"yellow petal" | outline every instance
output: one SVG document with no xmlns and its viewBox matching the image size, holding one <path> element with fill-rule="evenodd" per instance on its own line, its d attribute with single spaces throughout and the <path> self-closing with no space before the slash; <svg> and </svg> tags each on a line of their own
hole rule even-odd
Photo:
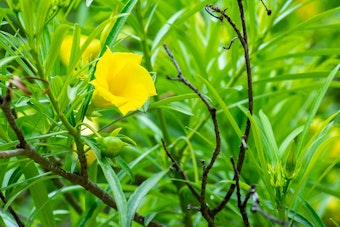
<svg viewBox="0 0 340 227">
<path fill-rule="evenodd" d="M 114 105 L 119 108 L 120 112 L 124 115 L 130 111 L 140 108 L 150 96 L 156 95 L 156 92 L 153 81 L 147 70 L 140 65 L 142 57 L 140 55 L 129 53 L 120 53 L 122 52 L 112 53 L 109 48 L 108 48 L 97 64 L 95 75 L 96 79 L 91 82 L 95 87 L 95 91 L 93 95 L 93 101 L 96 107 L 102 107 L 112 105 Z"/>
<path fill-rule="evenodd" d="M 116 106 L 120 106 L 126 103 L 127 101 L 125 98 L 116 96 L 112 94 L 109 90 L 96 83 L 96 81 L 94 81 L 90 82 L 94 85 L 95 89 L 92 100 L 95 106 L 98 107 L 105 107 L 114 105 Z"/>
<path fill-rule="evenodd" d="M 136 54 L 119 52 L 113 53 L 111 52 L 109 48 L 107 48 L 107 49 L 101 58 L 98 62 L 96 68 L 95 76 L 96 78 L 102 85 L 102 87 L 105 83 L 107 88 L 108 84 L 112 84 L 115 83 L 115 79 L 119 72 L 124 68 L 129 67 L 126 65 L 133 64 L 140 64 L 142 59 L 142 56 Z"/>
<path fill-rule="evenodd" d="M 61 45 L 60 52 L 60 58 L 63 64 L 65 65 L 69 65 L 71 50 L 72 48 L 73 36 L 66 36 L 63 41 Z"/>
<path fill-rule="evenodd" d="M 128 101 L 120 106 L 117 106 L 123 115 L 130 111 L 135 110 L 139 108 L 146 102 L 149 97 L 157 94 L 154 85 L 153 81 L 147 70 L 140 65 L 132 64 L 122 70 L 116 78 L 115 86 L 110 90 L 115 93 L 116 96 L 122 97 Z"/>
</svg>

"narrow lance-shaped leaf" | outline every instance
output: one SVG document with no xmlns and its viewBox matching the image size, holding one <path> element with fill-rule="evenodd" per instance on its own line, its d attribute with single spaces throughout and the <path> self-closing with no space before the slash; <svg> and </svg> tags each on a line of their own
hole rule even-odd
<svg viewBox="0 0 340 227">
<path fill-rule="evenodd" d="M 134 192 L 129 199 L 128 203 L 127 204 L 127 212 L 128 210 L 127 217 L 127 221 L 129 227 L 132 223 L 133 218 L 138 208 L 143 200 L 142 200 L 151 189 L 155 187 L 155 186 L 159 181 L 167 172 L 167 170 L 166 170 L 156 174 L 149 178 L 140 185 Z"/>
<path fill-rule="evenodd" d="M 298 142 L 296 152 L 297 150 L 297 157 L 301 156 L 301 151 L 305 142 L 308 131 L 314 117 L 320 105 L 322 100 L 326 93 L 333 79 L 340 67 L 339 63 L 332 71 L 327 78 L 323 85 L 317 93 L 316 97 L 311 107 L 310 114 L 309 114 L 305 125 L 301 135 Z"/>
<path fill-rule="evenodd" d="M 94 152 L 96 156 L 98 163 L 100 166 L 109 185 L 113 193 L 113 196 L 117 205 L 117 208 L 119 212 L 120 218 L 120 226 L 128 226 L 127 224 L 127 220 L 126 216 L 127 212 L 127 202 L 119 179 L 116 173 L 115 173 L 107 159 L 101 155 L 101 151 L 97 144 L 85 137 L 83 137 L 83 139 L 91 148 Z"/>
</svg>

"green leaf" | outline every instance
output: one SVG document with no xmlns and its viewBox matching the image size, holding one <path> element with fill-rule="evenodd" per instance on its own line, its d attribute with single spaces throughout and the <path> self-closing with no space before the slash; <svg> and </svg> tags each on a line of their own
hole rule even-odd
<svg viewBox="0 0 340 227">
<path fill-rule="evenodd" d="M 17 46 L 16 41 L 19 42 L 16 37 L 13 36 L 8 33 L 4 32 L 1 32 L 0 35 L 0 46 L 5 49 L 8 53 L 8 54 L 12 56 L 16 56 L 19 54 L 17 53 L 22 53 L 22 52 Z M 35 72 L 34 74 L 30 67 L 29 68 L 23 60 L 21 55 L 20 58 L 16 58 L 16 60 L 18 63 L 25 71 L 29 76 L 35 76 Z"/>
<path fill-rule="evenodd" d="M 125 171 L 130 178 L 133 183 L 135 181 L 135 179 L 134 175 L 132 171 L 128 165 L 122 157 L 118 156 L 114 158 L 116 159 L 114 160 L 116 160 L 118 165 Z"/>
<path fill-rule="evenodd" d="M 122 9 L 120 13 L 121 14 L 126 14 L 125 16 L 118 18 L 108 35 L 107 39 L 106 39 L 100 54 L 100 56 L 102 56 L 106 50 L 106 47 L 112 48 L 114 45 L 118 36 L 128 17 L 132 10 L 136 4 L 138 0 L 129 0 Z"/>
<path fill-rule="evenodd" d="M 300 198 L 301 207 L 306 215 L 304 215 L 308 217 L 309 221 L 313 223 L 313 226 L 318 227 L 325 227 L 325 225 L 320 218 L 313 208 L 311 207 L 307 201 L 302 198 Z"/>
<path fill-rule="evenodd" d="M 323 85 L 317 93 L 317 94 L 311 107 L 311 109 L 306 122 L 303 130 L 298 142 L 296 150 L 297 154 L 297 157 L 299 157 L 303 148 L 309 128 L 316 113 L 320 105 L 322 100 L 326 93 L 333 79 L 338 71 L 340 67 L 339 63 L 332 71 L 328 76 L 325 81 Z"/>
<path fill-rule="evenodd" d="M 209 1 L 210 0 L 205 0 L 202 2 L 200 2 L 195 5 L 191 8 L 184 8 L 175 13 L 159 30 L 156 36 L 153 41 L 151 51 L 153 52 L 159 45 L 161 41 L 165 38 L 169 31 L 175 27 L 175 25 L 179 24 L 185 21 L 187 21 L 188 17 L 201 10 Z"/>
<path fill-rule="evenodd" d="M 254 141 L 256 148 L 258 159 L 260 164 L 265 165 L 261 168 L 268 168 L 265 166 L 267 162 L 268 162 L 264 153 L 263 144 L 261 138 L 260 128 L 259 127 L 253 116 L 248 112 L 247 115 L 251 123 L 251 129 L 254 140 Z"/>
<path fill-rule="evenodd" d="M 127 201 L 125 196 L 119 179 L 108 161 L 105 157 L 101 155 L 101 151 L 97 144 L 93 141 L 85 137 L 82 137 L 85 142 L 89 145 L 94 152 L 96 156 L 98 163 L 101 168 L 108 183 L 113 193 L 113 196 L 117 205 L 117 207 L 120 217 L 120 226 L 125 226 L 127 227 L 128 219 L 126 218 L 127 212 Z"/>
<path fill-rule="evenodd" d="M 279 148 L 279 158 L 283 158 L 282 157 L 284 153 L 287 149 L 291 143 L 303 130 L 303 126 L 301 126 L 297 128 L 290 133 L 281 144 Z"/>
<path fill-rule="evenodd" d="M 67 31 L 69 27 L 69 26 L 62 24 L 63 25 L 59 25 L 53 34 L 51 45 L 48 52 L 45 63 L 45 69 L 46 75 L 50 75 L 50 73 L 55 62 L 58 56 L 59 56 L 61 44 Z"/>
<path fill-rule="evenodd" d="M 44 181 L 48 179 L 54 178 L 57 176 L 44 176 L 40 175 L 37 168 L 32 161 L 28 161 L 24 162 L 20 162 L 20 164 L 26 179 L 31 181 L 31 178 L 36 179 L 27 186 L 29 189 L 36 208 L 34 215 L 38 215 L 37 216 L 43 226 L 50 226 L 52 227 L 56 225 L 54 218 L 53 212 L 47 192 L 46 185 Z M 13 196 L 6 205 L 7 206 L 11 204 L 12 200 L 14 200 L 15 196 Z"/>
<path fill-rule="evenodd" d="M 95 152 L 96 154 L 98 162 L 111 189 L 113 193 L 114 198 L 116 202 L 120 217 L 120 226 L 129 226 L 131 225 L 128 225 L 127 212 L 127 204 L 125 196 L 119 179 L 109 163 L 105 157 L 104 157 L 99 158 L 99 156 L 97 156 L 97 152 Z"/>
<path fill-rule="evenodd" d="M 0 67 L 2 67 L 13 60 L 14 59 L 18 58 L 20 56 L 9 56 L 11 57 L 2 58 L 0 61 Z"/>
<path fill-rule="evenodd" d="M 340 111 L 337 111 L 337 112 L 328 117 L 326 120 L 321 123 L 319 127 L 311 138 L 307 143 L 302 150 L 301 154 L 301 158 L 304 160 L 309 160 L 306 162 L 306 166 L 308 164 L 310 159 L 315 157 L 314 156 L 315 149 L 311 149 L 312 151 L 307 151 L 307 149 L 309 149 L 314 145 L 316 144 L 320 137 L 322 137 L 323 134 L 325 134 L 325 130 L 328 124 L 337 117 L 337 116 L 340 112 Z M 313 150 L 314 152 L 312 152 Z M 320 147 L 320 144 L 319 145 Z"/>
<path fill-rule="evenodd" d="M 262 132 L 264 141 L 267 146 L 266 152 L 270 158 L 270 162 L 272 163 L 274 162 L 275 164 L 278 160 L 278 151 L 279 151 L 271 124 L 268 118 L 264 113 L 262 110 L 261 110 L 259 114 L 263 129 Z"/>
<path fill-rule="evenodd" d="M 129 164 L 129 168 L 132 169 L 136 167 L 141 161 L 150 155 L 150 153 L 155 152 L 153 151 L 158 151 L 160 149 L 160 145 L 158 144 L 148 150 L 144 152 L 130 163 Z M 125 177 L 126 172 L 122 170 L 118 174 L 118 175 L 121 180 L 124 176 Z"/>
<path fill-rule="evenodd" d="M 44 28 L 50 9 L 53 3 L 52 2 L 54 1 L 50 0 L 46 0 L 44 1 L 39 1 L 38 5 L 34 14 L 32 14 L 36 17 L 34 18 L 35 24 L 36 34 L 34 35 L 38 36 L 36 38 L 40 41 L 41 41 L 40 38 L 42 36 L 42 32 Z M 33 4 L 31 3 L 30 3 L 31 5 Z M 40 44 L 39 42 L 38 46 Z"/>
<path fill-rule="evenodd" d="M 7 219 L 11 219 L 9 217 L 8 218 L 6 213 L 2 213 L 1 211 L 0 216 L 0 226 L 7 226 L 9 225 L 5 223 L 3 219 L 3 217 Z M 15 223 L 13 222 L 12 221 L 11 225 L 15 226 Z"/>
<path fill-rule="evenodd" d="M 128 213 L 127 214 L 127 226 L 131 226 L 133 218 L 138 208 L 143 201 L 143 199 L 150 190 L 155 187 L 155 186 L 159 181 L 168 171 L 169 170 L 166 170 L 154 175 L 143 182 L 134 192 L 129 199 L 127 206 Z"/>
<path fill-rule="evenodd" d="M 254 84 L 264 83 L 273 82 L 279 82 L 289 80 L 296 80 L 309 79 L 313 79 L 326 78 L 329 74 L 329 72 L 307 72 L 305 73 L 286 74 L 280 74 L 279 76 L 264 78 L 254 81 Z M 340 72 L 337 72 L 337 76 L 340 76 Z"/>
<path fill-rule="evenodd" d="M 158 101 L 154 102 L 151 104 L 150 105 L 150 109 L 153 108 L 159 108 L 164 105 L 170 104 L 170 103 L 182 101 L 190 99 L 195 99 L 199 97 L 194 93 L 189 93 L 187 94 L 183 94 L 170 97 L 162 99 Z"/>
<path fill-rule="evenodd" d="M 301 214 L 294 212 L 296 211 L 290 210 L 288 216 L 291 219 L 305 227 L 316 227 L 309 221 L 311 220 L 309 220 Z"/>
<path fill-rule="evenodd" d="M 300 193 L 304 190 L 310 176 L 311 171 L 315 169 L 320 162 L 320 156 L 333 141 L 339 139 L 336 137 L 327 139 L 326 134 L 327 130 L 325 130 L 327 123 L 333 119 L 340 111 L 329 117 L 323 124 L 318 131 L 314 137 L 312 137 L 310 141 L 304 148 L 309 150 L 305 152 L 302 152 L 306 154 L 301 155 L 300 160 L 297 160 L 297 165 L 299 165 L 300 174 L 298 182 L 294 189 L 294 194 L 291 196 L 289 204 L 290 207 L 293 206 L 296 201 L 296 197 L 298 197 Z M 329 169 L 323 171 L 331 171 Z"/>
<path fill-rule="evenodd" d="M 209 89 L 211 92 L 213 97 L 212 98 L 219 104 L 222 109 L 223 112 L 229 121 L 232 127 L 239 138 L 241 138 L 242 134 L 243 134 L 237 123 L 235 119 L 232 115 L 227 105 L 223 100 L 219 94 L 219 93 L 211 83 L 203 77 L 199 75 L 199 77 Z"/>
<path fill-rule="evenodd" d="M 303 52 L 299 53 L 288 54 L 276 57 L 271 59 L 267 59 L 266 62 L 266 63 L 270 63 L 273 61 L 285 59 L 301 57 L 310 56 L 320 56 L 335 55 L 339 55 L 340 53 L 340 49 L 338 48 L 325 48 L 323 49 L 307 50 Z"/>
<path fill-rule="evenodd" d="M 86 0 L 86 6 L 89 7 L 90 7 L 91 3 L 92 5 L 93 0 Z"/>
<path fill-rule="evenodd" d="M 160 106 L 158 107 L 161 109 L 168 109 L 172 111 L 176 111 L 185 115 L 191 116 L 195 116 L 194 115 L 188 106 L 189 105 L 187 105 L 183 103 L 178 102 L 176 103 L 169 103 L 168 105 Z"/>
<path fill-rule="evenodd" d="M 283 39 L 289 35 L 291 35 L 294 33 L 304 29 L 305 28 L 311 25 L 321 19 L 329 17 L 334 14 L 340 12 L 340 7 L 338 7 L 319 14 L 306 21 L 299 24 L 293 28 L 291 29 L 287 29 L 286 31 L 282 32 L 277 36 L 266 43 L 264 45 L 261 49 L 261 51 L 270 46 L 279 42 L 279 40 Z"/>
</svg>

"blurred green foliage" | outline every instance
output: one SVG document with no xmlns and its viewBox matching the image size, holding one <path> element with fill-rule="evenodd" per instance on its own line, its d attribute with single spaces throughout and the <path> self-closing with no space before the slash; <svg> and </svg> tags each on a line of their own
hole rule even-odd
<svg viewBox="0 0 340 227">
<path fill-rule="evenodd" d="M 241 23 L 236 1 L 178 0 L 174 1 L 152 0 L 137 1 L 130 14 L 118 14 L 131 1 L 105 0 L 83 1 L 51 0 L 29 1 L 1 0 L 0 62 L 0 92 L 3 97 L 10 78 L 14 75 L 25 77 L 41 77 L 45 80 L 23 79 L 32 95 L 26 95 L 18 89 L 14 90 L 13 105 L 17 114 L 17 123 L 32 146 L 46 157 L 71 172 L 79 171 L 74 153 L 74 142 L 58 114 L 63 113 L 71 126 L 79 125 L 85 116 L 91 90 L 88 84 L 92 77 L 96 58 L 84 64 L 81 60 L 83 53 L 94 38 L 100 40 L 102 49 L 108 44 L 113 51 L 133 52 L 143 54 L 143 64 L 154 78 L 158 96 L 150 99 L 140 110 L 123 117 L 116 108 L 112 107 L 88 111 L 85 119 L 103 136 L 122 126 L 121 137 L 134 141 L 138 145 L 125 147 L 119 158 L 109 163 L 96 161 L 89 166 L 89 177 L 102 188 L 109 188 L 117 193 L 122 193 L 128 205 L 130 196 L 134 199 L 143 182 L 154 182 L 154 187 L 142 197 L 138 197 L 138 213 L 167 226 L 207 226 L 199 211 L 187 210 L 187 205 L 200 206 L 175 171 L 162 172 L 172 166 L 159 141 L 163 138 L 194 186 L 200 188 L 202 165 L 200 160 L 209 161 L 214 147 L 214 129 L 206 107 L 196 95 L 182 84 L 166 79 L 166 74 L 175 77 L 177 73 L 161 44 L 166 43 L 172 51 L 185 77 L 201 91 L 217 109 L 222 141 L 222 151 L 209 176 L 207 191 L 208 205 L 213 208 L 218 204 L 231 184 L 234 173 L 229 157 L 238 157 L 239 147 L 247 117 L 247 81 L 241 43 L 236 39 L 229 50 L 224 49 L 236 35 L 227 23 L 218 21 L 204 10 L 206 3 L 222 7 L 240 28 Z M 303 226 L 330 226 L 340 222 L 337 212 L 340 208 L 339 145 L 340 134 L 339 105 L 340 74 L 336 67 L 339 62 L 340 3 L 333 0 L 267 0 L 266 3 L 273 13 L 269 17 L 260 1 L 244 1 L 248 31 L 254 91 L 254 114 L 251 118 L 252 128 L 246 159 L 241 175 L 243 196 L 251 184 L 256 184 L 263 210 L 278 218 L 292 221 Z M 27 226 L 98 226 L 120 226 L 119 221 L 124 214 L 108 208 L 85 190 L 62 179 L 62 189 L 51 183 L 57 177 L 46 172 L 26 158 L 0 159 L 0 174 L 1 190 Z M 215 218 L 216 226 L 241 226 L 243 222 L 237 207 L 237 198 L 234 194 L 226 208 Z M 60 59 L 60 47 L 65 35 L 72 35 L 75 42 L 84 34 L 89 40 L 81 47 L 74 45 L 64 51 L 71 52 L 70 65 L 64 65 Z M 0 123 L 0 150 L 14 149 L 17 140 L 1 112 Z M 252 213 L 247 209 L 252 226 L 274 226 L 271 222 L 257 213 Z M 0 212 L 0 225 L 16 226 L 7 209 L 8 204 Z M 64 196 L 68 192 L 79 204 L 83 212 L 77 213 Z M 93 150 L 93 132 L 83 133 L 84 141 Z M 45 91 L 49 87 L 60 109 L 56 110 Z M 119 31 L 113 24 L 121 18 L 128 18 Z M 111 164 L 114 178 L 109 182 L 105 169 Z M 44 69 L 45 75 L 36 75 L 40 67 Z M 30 166 L 30 175 L 24 174 L 26 166 Z M 118 38 L 109 40 L 114 31 Z"/>
</svg>

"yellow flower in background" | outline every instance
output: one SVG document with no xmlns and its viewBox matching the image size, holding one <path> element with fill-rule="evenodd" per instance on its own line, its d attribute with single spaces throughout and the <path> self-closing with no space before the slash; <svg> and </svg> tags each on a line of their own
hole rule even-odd
<svg viewBox="0 0 340 227">
<path fill-rule="evenodd" d="M 125 115 L 130 111 L 138 109 L 146 102 L 149 97 L 157 94 L 155 88 L 152 78 L 146 69 L 140 65 L 142 59 L 141 55 L 120 52 L 112 53 L 109 48 L 108 48 L 97 64 L 95 75 L 96 79 L 91 82 L 95 88 L 93 95 L 93 104 L 98 107 L 116 106 L 123 115 Z"/>
<path fill-rule="evenodd" d="M 88 63 L 90 61 L 94 60 L 99 54 L 101 49 L 101 45 L 99 40 L 97 39 L 93 39 L 84 51 L 81 56 L 81 63 L 84 64 Z M 73 43 L 73 35 L 68 35 L 70 36 L 66 36 L 61 45 L 60 52 L 60 56 L 61 60 L 64 64 L 68 66 L 70 61 L 71 52 Z M 83 35 L 80 38 L 79 48 L 81 48 L 86 41 L 88 37 Z"/>
<path fill-rule="evenodd" d="M 330 160 L 334 160 L 339 157 L 340 153 L 340 140 L 338 139 L 334 141 L 331 146 L 329 156 Z M 336 127 L 333 127 L 330 131 L 330 137 L 340 137 L 340 129 Z"/>
<path fill-rule="evenodd" d="M 310 2 L 297 9 L 296 14 L 299 18 L 305 20 L 309 19 L 314 16 L 318 14 L 321 10 L 322 6 L 320 3 L 322 1 L 315 1 L 317 0 Z M 304 2 L 304 0 L 299 0 L 296 2 L 303 4 Z"/>
<path fill-rule="evenodd" d="M 93 150 L 88 147 L 90 146 L 85 145 L 84 148 L 85 152 L 86 150 L 85 156 L 86 154 L 87 165 L 89 166 L 93 164 L 97 159 L 95 154 Z M 77 153 L 74 151 L 72 154 L 73 159 L 76 159 L 77 160 L 76 167 L 79 168 L 80 168 L 80 163 L 78 159 Z"/>
</svg>

